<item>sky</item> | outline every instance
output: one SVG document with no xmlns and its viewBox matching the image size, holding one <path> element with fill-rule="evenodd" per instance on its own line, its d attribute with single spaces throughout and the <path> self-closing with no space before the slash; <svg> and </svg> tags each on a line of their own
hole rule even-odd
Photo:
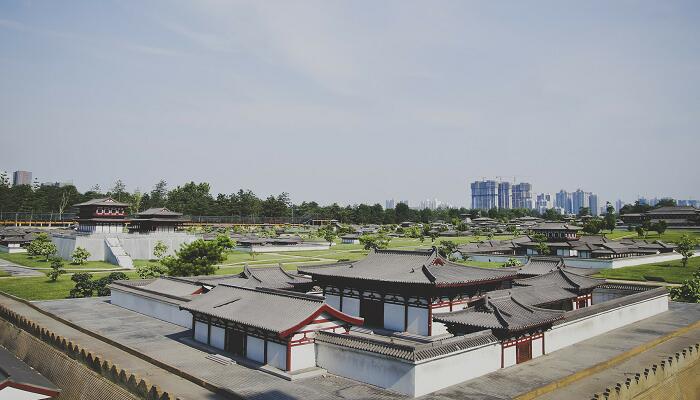
<svg viewBox="0 0 700 400">
<path fill-rule="evenodd" d="M 635 200 L 638 195 L 700 198 L 698 151 L 700 143 L 700 1 L 501 1 L 236 1 L 214 0 L 178 1 L 5 1 L 0 2 L 0 171 L 29 170 L 41 181 L 72 181 L 83 191 L 97 183 L 105 189 L 121 178 L 130 190 L 148 191 L 161 178 L 173 186 L 190 181 L 209 181 L 215 194 L 248 188 L 263 196 L 287 191 L 295 202 L 384 203 L 384 199 L 407 199 L 413 204 L 432 197 L 459 206 L 469 206 L 469 182 L 484 177 L 531 182 L 535 192 L 582 189 L 598 193 L 600 200 Z"/>
</svg>

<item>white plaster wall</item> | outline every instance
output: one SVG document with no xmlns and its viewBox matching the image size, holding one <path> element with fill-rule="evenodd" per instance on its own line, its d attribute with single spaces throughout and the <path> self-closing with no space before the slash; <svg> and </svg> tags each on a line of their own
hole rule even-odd
<svg viewBox="0 0 700 400">
<path fill-rule="evenodd" d="M 360 316 L 360 300 L 356 298 L 343 297 L 343 307 L 342 311 L 347 314 L 358 317 Z"/>
<path fill-rule="evenodd" d="M 214 347 L 219 349 L 224 350 L 225 344 L 225 329 L 220 327 L 214 326 L 212 324 L 211 330 L 210 345 Z"/>
<path fill-rule="evenodd" d="M 658 297 L 645 300 L 622 307 L 560 325 L 556 325 L 550 330 L 545 333 L 545 344 L 546 354 L 551 352 L 601 334 L 620 327 L 652 316 L 668 310 L 668 295 L 663 295 Z"/>
<path fill-rule="evenodd" d="M 384 303 L 384 328 L 397 331 L 404 331 L 405 313 L 405 309 L 404 305 Z"/>
<path fill-rule="evenodd" d="M 326 294 L 325 297 L 325 302 L 332 307 L 338 310 L 342 311 L 340 308 L 340 297 L 336 295 Z"/>
<path fill-rule="evenodd" d="M 268 350 L 268 358 L 267 363 L 277 368 L 282 370 L 286 370 L 286 355 L 287 347 L 281 344 L 272 342 L 267 342 Z"/>
<path fill-rule="evenodd" d="M 113 288 L 111 292 L 110 303 L 145 315 L 146 315 L 187 328 L 192 328 L 192 315 L 188 311 L 180 310 L 177 305 L 163 302 L 149 298 L 144 297 L 131 293 L 121 291 Z"/>
<path fill-rule="evenodd" d="M 540 338 L 532 340 L 532 358 L 534 358 L 538 357 L 542 355 L 542 339 Z"/>
<path fill-rule="evenodd" d="M 305 251 L 322 250 L 326 250 L 330 248 L 329 243 L 319 243 L 317 244 L 307 244 L 296 246 L 254 246 L 254 251 L 257 253 L 281 252 L 298 251 Z M 251 247 L 237 246 L 234 250 L 245 252 L 251 252 Z"/>
<path fill-rule="evenodd" d="M 248 335 L 246 337 L 246 357 L 252 360 L 256 361 L 260 363 L 264 363 L 264 341 L 265 340 Z"/>
<path fill-rule="evenodd" d="M 428 309 L 419 308 L 408 306 L 408 317 L 407 332 L 413 333 L 426 336 L 428 335 Z"/>
<path fill-rule="evenodd" d="M 205 323 L 199 321 L 195 321 L 194 330 L 194 339 L 199 342 L 206 344 L 208 343 L 208 325 Z"/>
<path fill-rule="evenodd" d="M 0 400 L 36 400 L 49 399 L 54 397 L 47 397 L 46 395 L 34 393 L 26 390 L 19 389 L 9 386 L 8 386 L 0 390 Z"/>
<path fill-rule="evenodd" d="M 291 347 L 291 370 L 293 371 L 316 366 L 316 359 L 315 346 L 312 342 L 308 344 L 298 346 Z"/>
<path fill-rule="evenodd" d="M 518 260 L 523 264 L 527 262 L 528 257 L 524 256 L 502 255 L 486 255 L 470 254 L 468 253 L 464 255 L 474 261 L 483 262 L 481 261 L 500 262 L 505 262 L 509 260 L 507 259 L 513 258 Z"/>
<path fill-rule="evenodd" d="M 371 384 L 400 393 L 412 395 L 415 389 L 415 383 L 414 368 L 412 364 L 403 362 L 373 353 L 362 352 L 324 343 L 316 342 L 316 359 L 317 365 L 331 373 L 352 379 Z"/>
<path fill-rule="evenodd" d="M 158 241 L 161 241 L 168 246 L 168 250 L 167 254 L 172 254 L 182 246 L 182 244 L 189 243 L 197 239 L 196 235 L 189 234 L 182 232 L 169 233 L 167 232 L 155 232 L 148 234 L 135 234 L 123 233 L 120 231 L 117 233 L 96 233 L 88 235 L 53 235 L 52 240 L 57 246 L 59 256 L 65 259 L 69 259 L 75 248 L 79 246 L 85 248 L 92 255 L 87 259 L 90 261 L 107 261 L 108 252 L 106 252 L 105 237 L 117 237 L 126 253 L 130 255 L 133 259 L 153 259 L 153 248 Z"/>
<path fill-rule="evenodd" d="M 437 336 L 443 334 L 448 333 L 447 327 L 445 324 L 438 322 L 433 321 L 432 324 L 431 332 L 431 336 Z"/>
<path fill-rule="evenodd" d="M 18 247 L 20 245 L 10 244 L 9 245 L 9 246 L 0 245 L 0 252 L 8 253 L 12 254 L 19 253 L 25 253 L 27 252 L 26 248 Z"/>
<path fill-rule="evenodd" d="M 567 266 L 586 268 L 619 268 L 628 266 L 649 264 L 680 259 L 682 257 L 676 253 L 664 253 L 655 255 L 621 258 L 612 260 L 579 258 L 575 257 L 566 257 L 564 261 Z M 527 262 L 527 257 L 521 256 L 493 255 L 488 255 L 466 254 L 472 261 L 477 261 L 505 262 L 510 258 L 514 258 L 519 260 L 523 263 Z"/>
<path fill-rule="evenodd" d="M 516 364 L 517 357 L 516 350 L 516 346 L 513 346 L 503 349 L 503 364 L 504 368 L 507 367 L 511 366 Z"/>
<path fill-rule="evenodd" d="M 500 366 L 500 343 L 495 343 L 484 346 L 473 348 L 463 352 L 420 363 L 415 368 L 415 388 L 413 393 L 405 393 L 414 396 L 421 396 L 452 385 L 498 370 Z"/>
</svg>

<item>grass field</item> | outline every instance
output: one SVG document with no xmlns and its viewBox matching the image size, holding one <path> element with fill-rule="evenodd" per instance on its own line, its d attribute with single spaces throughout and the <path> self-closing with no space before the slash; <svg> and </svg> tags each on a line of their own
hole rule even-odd
<svg viewBox="0 0 700 400">
<path fill-rule="evenodd" d="M 6 253 L 0 253 L 0 258 L 27 267 L 39 269 L 50 269 L 50 263 L 39 257 L 31 257 L 24 253 L 16 253 L 12 254 Z M 89 261 L 82 265 L 76 265 L 72 264 L 68 261 L 64 261 L 64 268 L 68 270 L 89 270 L 112 269 L 116 268 L 118 266 L 102 261 Z"/>
<path fill-rule="evenodd" d="M 24 277 L 4 278 L 0 279 L 0 291 L 1 291 L 29 300 L 46 300 L 67 298 L 71 289 L 75 286 L 68 275 L 61 275 L 56 282 L 49 281 L 47 277 Z M 108 273 L 93 273 L 93 278 L 98 278 L 108 275 Z M 139 278 L 135 272 L 128 272 L 127 275 L 131 279 Z"/>
<path fill-rule="evenodd" d="M 661 240 L 665 242 L 678 242 L 683 234 L 687 234 L 699 241 L 700 241 L 700 231 L 692 230 L 667 230 L 661 235 L 652 231 L 647 233 L 645 238 L 648 240 Z M 625 238 L 638 239 L 645 239 L 642 237 L 638 236 L 636 232 L 632 232 L 625 230 L 615 230 L 611 233 L 607 231 L 602 232 L 607 238 L 617 240 Z"/>
<path fill-rule="evenodd" d="M 664 281 L 670 283 L 682 283 L 686 280 L 691 278 L 694 273 L 700 268 L 700 257 L 694 257 L 689 259 L 687 268 L 682 266 L 681 260 L 677 260 L 669 262 L 636 266 L 627 267 L 615 269 L 607 269 L 603 270 L 595 276 L 611 279 L 615 279 L 641 281 L 646 281 L 646 277 L 652 277 L 663 278 Z"/>
</svg>

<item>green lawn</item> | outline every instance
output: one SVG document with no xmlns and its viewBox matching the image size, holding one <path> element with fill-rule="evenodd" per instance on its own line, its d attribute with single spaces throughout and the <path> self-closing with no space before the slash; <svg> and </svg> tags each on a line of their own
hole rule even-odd
<svg viewBox="0 0 700 400">
<path fill-rule="evenodd" d="M 68 275 L 63 275 L 55 282 L 51 282 L 45 277 L 22 277 L 6 278 L 0 279 L 0 291 L 1 291 L 29 300 L 46 300 L 67 298 L 71 289 L 75 286 Z M 136 279 L 139 277 L 133 272 L 128 272 L 127 275 L 131 279 Z M 98 278 L 107 275 L 107 273 L 94 273 L 92 278 Z"/>
<path fill-rule="evenodd" d="M 687 267 L 683 267 L 680 260 L 661 263 L 602 270 L 595 276 L 611 279 L 615 279 L 641 281 L 646 281 L 646 277 L 661 277 L 665 282 L 672 283 L 682 283 L 686 280 L 691 278 L 694 272 L 700 268 L 700 257 L 694 257 L 689 259 Z"/>
<path fill-rule="evenodd" d="M 40 257 L 31 257 L 24 253 L 16 253 L 12 254 L 6 253 L 0 253 L 0 258 L 16 263 L 16 264 L 32 268 L 49 269 L 51 264 Z M 115 268 L 118 266 L 102 261 L 89 261 L 82 265 L 76 265 L 72 264 L 68 261 L 65 261 L 64 266 L 65 269 L 84 269 L 88 270 L 111 269 Z"/>
<path fill-rule="evenodd" d="M 678 242 L 682 235 L 687 234 L 699 241 L 700 241 L 700 231 L 694 230 L 668 229 L 661 235 L 652 231 L 648 232 L 645 238 L 648 240 L 661 240 L 665 242 Z M 632 232 L 625 230 L 615 230 L 611 233 L 607 231 L 602 232 L 607 238 L 615 240 L 624 238 L 639 239 L 645 239 L 642 237 L 638 236 L 636 232 Z"/>
</svg>

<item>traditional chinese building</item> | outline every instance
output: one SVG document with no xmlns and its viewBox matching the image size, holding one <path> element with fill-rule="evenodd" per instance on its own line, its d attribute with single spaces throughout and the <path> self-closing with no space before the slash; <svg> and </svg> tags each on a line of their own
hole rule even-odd
<svg viewBox="0 0 700 400">
<path fill-rule="evenodd" d="M 321 288 L 328 304 L 345 313 L 364 318 L 366 325 L 396 331 L 428 336 L 441 334 L 446 332 L 441 324 L 433 325 L 433 314 L 451 311 L 482 295 L 487 291 L 508 287 L 512 279 L 517 275 L 517 271 L 480 268 L 461 265 L 445 260 L 435 248 L 425 251 L 373 250 L 363 260 L 322 266 L 300 267 L 298 272 L 311 276 L 315 285 Z"/>
<path fill-rule="evenodd" d="M 129 204 L 125 203 L 119 202 L 111 198 L 100 198 L 73 205 L 78 209 L 76 221 L 78 222 L 78 231 L 89 233 L 119 233 L 123 232 L 126 225 L 129 221 L 126 217 Z"/>
<path fill-rule="evenodd" d="M 564 311 L 546 309 L 527 305 L 519 301 L 508 293 L 497 295 L 490 293 L 485 297 L 478 300 L 462 310 L 436 315 L 433 320 L 446 324 L 448 332 L 457 335 L 463 335 L 490 329 L 501 342 L 501 368 L 511 365 L 521 363 L 545 354 L 544 332 L 551 327 L 554 322 L 564 317 Z"/>
<path fill-rule="evenodd" d="M 181 310 L 186 310 L 192 313 L 193 323 L 192 335 L 194 340 L 262 364 L 268 364 L 281 370 L 290 372 L 316 366 L 314 340 L 316 332 L 321 331 L 347 334 L 351 325 L 362 325 L 363 320 L 341 312 L 324 302 L 322 297 L 272 289 L 252 289 L 220 284 L 207 293 L 196 297 L 191 301 L 180 306 Z"/>
<path fill-rule="evenodd" d="M 173 232 L 180 231 L 184 222 L 188 221 L 183 218 L 183 214 L 181 213 L 174 212 L 166 208 L 150 208 L 142 212 L 139 212 L 136 217 L 131 219 L 129 225 L 129 232 L 147 233 L 152 232 Z"/>
<path fill-rule="evenodd" d="M 568 271 L 563 267 L 557 267 L 557 268 L 545 274 L 523 279 L 519 279 L 513 282 L 513 286 L 525 286 L 538 287 L 544 289 L 554 286 L 568 291 L 576 295 L 575 299 L 572 299 L 571 306 L 564 309 L 569 310 L 587 307 L 593 305 L 593 290 L 600 285 L 604 284 L 604 280 L 581 275 Z"/>
</svg>

